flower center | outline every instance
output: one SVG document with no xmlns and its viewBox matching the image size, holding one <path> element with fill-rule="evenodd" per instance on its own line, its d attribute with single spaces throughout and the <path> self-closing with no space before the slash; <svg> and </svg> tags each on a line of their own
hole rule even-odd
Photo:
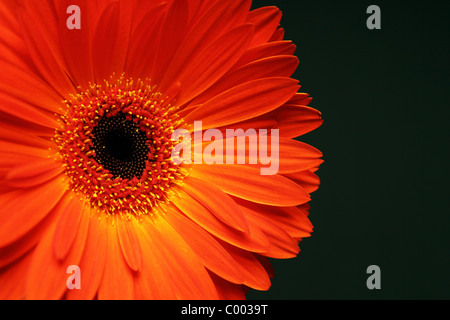
<svg viewBox="0 0 450 320">
<path fill-rule="evenodd" d="M 96 154 L 96 159 L 98 163 L 111 172 L 114 178 L 122 178 L 132 180 L 134 177 L 141 178 L 146 165 L 150 151 L 145 132 L 141 130 L 132 121 L 128 121 L 124 113 L 120 112 L 115 117 L 108 117 L 104 116 L 92 131 L 93 139 L 93 148 Z"/>
<path fill-rule="evenodd" d="M 183 122 L 177 117 L 176 108 L 165 102 L 160 92 L 155 92 L 148 80 L 135 82 L 122 76 L 116 79 L 112 77 L 102 85 L 91 85 L 87 91 L 74 95 L 71 100 L 66 101 L 67 107 L 66 113 L 61 118 L 61 126 L 56 131 L 54 140 L 58 147 L 65 171 L 73 190 L 77 193 L 85 195 L 90 201 L 92 205 L 102 209 L 106 214 L 137 215 L 151 213 L 160 202 L 167 200 L 172 185 L 180 183 L 188 172 L 171 161 L 171 152 L 176 142 L 171 140 L 172 131 Z"/>
</svg>

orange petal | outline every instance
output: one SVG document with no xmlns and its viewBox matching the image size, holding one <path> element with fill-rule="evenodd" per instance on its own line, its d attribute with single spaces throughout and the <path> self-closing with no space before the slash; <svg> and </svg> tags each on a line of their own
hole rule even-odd
<svg viewBox="0 0 450 320">
<path fill-rule="evenodd" d="M 106 260 L 103 275 L 98 292 L 98 298 L 102 300 L 119 300 L 123 299 L 125 300 L 134 299 L 134 288 L 132 271 L 129 267 L 121 251 L 118 235 L 116 217 L 112 216 L 106 219 L 107 224 L 106 229 L 108 241 Z"/>
<path fill-rule="evenodd" d="M 235 263 L 224 248 L 207 232 L 190 220 L 181 215 L 178 211 L 171 209 L 173 210 L 163 217 L 186 242 L 198 256 L 206 268 L 223 278 L 231 282 L 239 284 L 243 282 L 243 278 Z"/>
<path fill-rule="evenodd" d="M 167 12 L 163 21 L 159 26 L 159 32 L 156 44 L 157 44 L 152 55 L 154 56 L 153 63 L 150 69 L 145 70 L 154 83 L 161 84 L 163 77 L 167 71 L 173 58 L 184 38 L 188 28 L 188 15 L 186 12 L 189 6 L 187 0 L 180 0 L 168 2 Z M 144 60 L 147 59 L 148 55 L 144 55 Z"/>
<path fill-rule="evenodd" d="M 46 133 L 45 129 L 41 130 L 45 127 L 38 126 L 34 126 L 28 122 L 23 122 L 11 119 L 3 119 L 4 115 L 0 115 L 0 138 L 1 140 L 19 144 L 23 144 L 28 145 L 34 147 L 46 149 L 50 148 L 53 144 L 50 139 L 42 138 L 38 135 Z"/>
<path fill-rule="evenodd" d="M 178 74 L 182 72 L 203 52 L 209 52 L 209 47 L 213 47 L 214 40 L 215 41 L 232 27 L 239 26 L 245 21 L 250 5 L 250 1 L 230 0 L 226 2 L 220 1 L 210 4 L 199 18 L 195 20 L 195 23 L 189 31 L 174 57 L 169 69 L 166 71 L 163 86 L 167 88 L 167 83 L 171 83 L 176 79 Z M 192 12 L 192 14 L 198 14 L 198 12 Z"/>
<path fill-rule="evenodd" d="M 87 204 L 76 196 L 72 197 L 65 197 L 62 202 L 61 206 L 65 207 L 64 211 L 61 213 L 55 233 L 54 242 L 54 249 L 55 255 L 57 259 L 62 260 L 66 257 L 76 237 L 80 223 L 82 219 L 82 215 L 86 214 L 85 211 L 84 206 L 90 204 Z"/>
<path fill-rule="evenodd" d="M 210 274 L 213 281 L 216 286 L 219 296 L 220 301 L 221 300 L 244 300 L 246 299 L 244 290 L 243 287 L 245 286 L 232 283 L 214 274 Z"/>
<path fill-rule="evenodd" d="M 30 136 L 38 137 L 42 140 L 50 142 L 54 136 L 55 132 L 55 128 L 47 127 L 40 124 L 33 123 L 26 120 L 21 119 L 6 113 L 0 111 L 0 127 L 2 127 L 1 139 L 10 141 L 14 142 L 24 141 L 23 143 L 34 144 L 33 138 L 31 142 L 26 142 L 22 139 L 17 140 L 13 134 L 9 135 L 8 139 L 8 133 L 17 132 L 18 135 L 23 136 L 23 135 Z M 36 119 L 33 120 L 36 122 Z"/>
<path fill-rule="evenodd" d="M 246 83 L 235 87 L 219 95 L 196 108 L 184 118 L 186 123 L 189 124 L 199 120 L 203 121 L 202 125 L 203 129 L 213 128 L 223 126 L 255 117 L 270 111 L 281 105 L 289 99 L 299 88 L 298 81 L 288 78 L 265 78 L 252 81 Z"/>
<path fill-rule="evenodd" d="M 244 232 L 249 233 L 249 228 L 244 215 L 236 204 L 226 193 L 215 187 L 215 186 L 193 177 L 189 177 L 184 180 L 183 190 L 184 190 L 204 206 L 219 219 L 231 227 Z"/>
<path fill-rule="evenodd" d="M 275 41 L 279 41 L 283 40 L 283 39 L 285 35 L 285 30 L 282 28 L 278 28 L 273 34 L 269 41 L 270 42 Z"/>
<path fill-rule="evenodd" d="M 144 17 L 140 20 L 136 17 L 136 30 L 131 34 L 128 49 L 128 56 L 133 58 L 126 59 L 125 72 L 137 78 L 144 78 L 151 74 L 156 62 L 156 55 L 149 56 L 147 52 L 156 52 L 161 35 L 160 29 L 165 17 L 163 14 L 167 3 L 162 2 L 142 12 L 135 12 L 136 15 L 146 13 Z"/>
<path fill-rule="evenodd" d="M 9 114 L 18 115 L 22 112 L 27 111 L 32 112 L 32 105 L 35 109 L 43 111 L 41 115 L 35 111 L 36 116 L 40 116 L 39 121 L 42 120 L 44 125 L 49 122 L 48 118 L 50 118 L 54 113 L 58 113 L 62 105 L 62 97 L 57 94 L 54 89 L 45 83 L 42 79 L 35 75 L 28 73 L 18 67 L 5 62 L 0 62 L 0 83 L 1 99 L 0 110 Z M 56 118 L 53 119 L 53 127 L 57 126 Z M 19 110 L 11 110 L 15 107 L 20 108 Z M 26 115 L 22 115 L 24 118 Z"/>
<path fill-rule="evenodd" d="M 278 27 L 280 23 L 282 14 L 280 10 L 276 7 L 263 7 L 257 9 L 250 12 L 248 17 L 247 22 L 254 24 L 256 32 L 249 47 L 252 47 L 269 41 Z"/>
<path fill-rule="evenodd" d="M 32 146 L 31 146 L 4 141 L 0 141 L 0 153 L 5 154 L 21 155 L 21 156 L 30 158 L 35 157 L 48 158 L 52 154 L 49 150 Z M 4 160 L 5 163 L 9 160 L 5 158 L 1 156 L 0 161 Z"/>
<path fill-rule="evenodd" d="M 203 300 L 208 299 L 217 299 L 218 297 L 215 287 L 207 271 L 196 254 L 179 234 L 163 219 L 158 219 L 154 222 L 148 221 L 147 224 L 154 224 L 153 229 L 149 225 L 147 228 L 151 230 L 157 246 L 158 246 L 163 257 L 162 264 L 169 269 L 176 287 L 178 299 L 199 299 Z"/>
<path fill-rule="evenodd" d="M 275 42 L 263 43 L 255 47 L 251 48 L 247 50 L 236 64 L 236 66 L 242 66 L 254 61 L 274 56 L 285 55 L 293 55 L 296 50 L 296 46 L 290 41 L 277 41 Z"/>
<path fill-rule="evenodd" d="M 95 15 L 98 12 L 94 6 L 89 4 L 90 0 L 63 0 L 55 3 L 55 9 L 62 14 L 58 14 L 58 24 L 57 31 L 63 58 L 67 66 L 73 82 L 78 86 L 85 88 L 89 88 L 89 82 L 95 83 L 92 50 L 93 29 L 95 31 L 96 21 L 99 17 Z M 82 11 L 81 24 L 81 29 L 70 30 L 67 26 L 67 21 L 68 15 L 64 14 L 70 5 L 77 5 Z"/>
<path fill-rule="evenodd" d="M 307 106 L 312 100 L 312 98 L 306 93 L 297 93 L 286 103 L 289 105 Z"/>
<path fill-rule="evenodd" d="M 296 240 L 295 240 L 285 231 L 279 227 L 276 220 L 268 219 L 262 213 L 246 210 L 246 208 L 242 208 L 245 212 L 249 220 L 253 223 L 259 226 L 261 230 L 265 233 L 269 240 L 271 244 L 263 255 L 273 258 L 282 259 L 286 259 L 295 257 L 299 253 L 299 248 Z"/>
<path fill-rule="evenodd" d="M 243 200 L 238 198 L 234 198 L 237 203 L 246 214 L 253 215 L 260 215 L 281 229 L 286 231 L 291 237 L 296 238 L 309 237 L 311 232 L 313 231 L 313 227 L 307 216 L 309 205 L 307 204 L 297 207 L 276 207 L 257 204 L 252 202 Z"/>
<path fill-rule="evenodd" d="M 22 237 L 13 243 L 4 247 L 0 248 L 0 268 L 9 265 L 30 252 L 31 252 L 47 231 L 50 225 L 52 225 L 59 216 L 59 210 L 55 207 L 39 224 L 29 231 Z"/>
<path fill-rule="evenodd" d="M 194 169 L 191 173 L 193 176 L 206 181 L 210 181 L 225 192 L 231 195 L 251 201 L 263 204 L 278 206 L 294 206 L 310 201 L 309 194 L 296 184 L 290 180 L 280 175 L 273 175 L 261 176 L 259 169 L 243 165 L 203 165 L 195 166 L 194 164 Z"/>
<path fill-rule="evenodd" d="M 52 158 L 41 158 L 43 159 L 36 158 L 32 162 L 21 164 L 16 165 L 15 167 L 11 168 L 5 178 L 5 183 L 12 187 L 24 188 L 36 186 L 43 183 L 48 181 L 54 179 L 63 172 L 63 168 L 61 163 Z"/>
<path fill-rule="evenodd" d="M 65 297 L 72 300 L 89 299 L 93 299 L 96 295 L 104 270 L 107 252 L 108 234 L 105 219 L 100 220 L 95 209 L 91 208 L 91 215 L 89 221 L 88 233 L 86 239 L 86 243 L 79 264 L 80 269 L 82 273 L 81 276 L 81 290 L 67 290 Z"/>
<path fill-rule="evenodd" d="M 30 2 L 18 10 L 19 14 L 19 19 L 22 26 L 22 36 L 29 51 L 28 55 L 33 61 L 41 76 L 51 87 L 57 91 L 62 99 L 70 94 L 75 93 L 75 88 L 67 75 L 68 71 L 62 58 L 60 49 L 57 42 L 55 31 L 57 27 L 56 23 L 52 22 L 56 20 L 56 16 L 48 4 L 49 3 L 44 1 L 40 3 L 34 2 Z M 44 19 L 48 22 L 44 24 L 40 22 Z"/>
<path fill-rule="evenodd" d="M 205 102 L 226 91 L 237 85 L 261 78 L 280 77 L 290 77 L 296 69 L 298 65 L 298 58 L 294 56 L 285 55 L 283 56 L 273 56 L 254 61 L 238 68 L 227 74 L 218 82 L 195 99 L 190 104 L 192 107 Z"/>
<path fill-rule="evenodd" d="M 142 246 L 143 257 L 142 272 L 136 273 L 135 278 L 137 297 L 141 299 L 190 299 L 217 299 L 217 293 L 208 272 L 206 270 L 198 257 L 174 229 L 162 218 L 158 214 L 152 217 L 143 216 L 140 222 L 135 223 L 139 238 Z"/>
<path fill-rule="evenodd" d="M 183 213 L 207 231 L 222 240 L 244 249 L 256 252 L 265 252 L 268 241 L 262 232 L 255 226 L 249 224 L 250 232 L 248 233 L 240 232 L 233 228 L 229 227 L 216 218 L 213 214 L 200 203 L 183 190 L 179 189 L 177 190 L 178 196 L 174 196 L 169 200 L 176 205 L 180 210 Z"/>
<path fill-rule="evenodd" d="M 47 113 L 35 105 L 24 101 L 20 100 L 18 96 L 13 96 L 17 93 L 11 93 L 14 95 L 3 93 L 5 92 L 0 92 L 0 111 L 9 115 L 15 117 L 19 119 L 24 120 L 33 124 L 50 128 L 57 128 L 58 124 L 55 117 Z M 0 73 L 2 69 L 0 64 Z M 24 84 L 19 85 L 24 87 Z M 28 88 L 26 84 L 25 87 Z"/>
<path fill-rule="evenodd" d="M 309 170 L 305 170 L 307 171 L 301 171 L 287 174 L 283 175 L 285 176 L 298 184 L 309 193 L 311 193 L 317 190 L 320 184 L 320 180 L 318 176 L 313 172 Z"/>
<path fill-rule="evenodd" d="M 141 255 L 141 250 L 137 236 L 135 231 L 131 222 L 124 219 L 119 219 L 117 222 L 117 229 L 120 246 L 125 259 L 129 267 L 134 271 L 139 271 L 141 267 L 142 261 Z"/>
<path fill-rule="evenodd" d="M 323 122 L 322 117 L 320 112 L 312 108 L 304 106 L 290 105 L 286 105 L 279 108 L 271 113 L 278 122 L 278 127 L 280 131 L 280 135 L 284 137 L 294 138 L 300 136 L 309 132 L 321 126 Z"/>
<path fill-rule="evenodd" d="M 178 105 L 182 105 L 208 88 L 221 78 L 237 61 L 242 55 L 250 39 L 254 28 L 250 25 L 242 25 L 231 30 L 216 40 L 208 47 L 203 50 L 199 50 L 195 57 L 191 59 L 177 71 L 175 71 L 171 81 L 165 80 L 171 83 L 178 80 L 182 85 L 182 89 L 180 96 L 177 100 Z"/>
<path fill-rule="evenodd" d="M 322 154 L 319 150 L 305 143 L 296 140 L 285 138 L 280 137 L 279 142 L 279 168 L 278 173 L 282 174 L 289 173 L 311 169 L 319 166 L 324 161 L 321 159 Z"/>
<path fill-rule="evenodd" d="M 266 271 L 256 258 L 254 254 L 245 250 L 240 249 L 231 245 L 227 243 L 222 243 L 222 245 L 236 262 L 238 266 L 244 277 L 244 283 L 245 285 L 258 290 L 268 290 L 270 286 L 270 279 Z"/>
<path fill-rule="evenodd" d="M 140 272 L 134 274 L 134 280 L 136 295 L 136 299 L 151 299 L 170 300 L 177 299 L 177 295 L 176 284 L 172 278 L 172 271 L 167 265 L 163 263 L 164 259 L 163 255 L 159 247 L 160 244 L 153 235 L 154 233 L 153 227 L 146 218 L 146 223 L 136 222 L 133 218 L 130 222 L 134 224 L 134 229 L 139 240 L 142 251 L 142 264 Z"/>
<path fill-rule="evenodd" d="M 57 223 L 54 223 L 39 243 L 33 252 L 33 256 L 27 276 L 26 291 L 26 299 L 34 300 L 49 299 L 60 299 L 67 289 L 67 280 L 70 275 L 67 272 L 67 267 L 74 265 L 79 265 L 80 260 L 85 246 L 85 242 L 88 231 L 89 221 L 90 220 L 88 206 L 86 206 L 79 228 L 73 243 L 72 249 L 66 257 L 62 260 L 57 259 L 53 251 L 55 234 Z M 81 287 L 83 287 L 83 270 L 81 270 Z M 66 208 L 59 205 L 60 215 Z"/>
<path fill-rule="evenodd" d="M 5 268 L 0 269 L 0 299 L 5 300 L 17 300 L 24 299 L 25 291 L 25 279 L 24 275 L 28 272 L 29 265 L 31 260 L 32 254 L 27 254 L 19 260 L 13 264 Z"/>
<path fill-rule="evenodd" d="M 122 72 L 126 56 L 126 43 L 120 42 L 119 36 L 120 20 L 119 2 L 111 2 L 103 12 L 99 12 L 99 20 L 98 25 L 93 36 L 93 54 L 93 60 L 94 74 L 96 81 L 100 82 L 110 77 L 113 72 Z M 120 67 L 120 61 L 118 63 L 118 56 L 121 61 L 122 65 Z"/>
<path fill-rule="evenodd" d="M 58 178 L 50 181 L 40 186 L 27 189 L 21 189 L 0 195 L 0 206 L 2 209 L 0 213 L 0 247 L 5 246 L 15 241 L 24 235 L 42 220 L 55 206 L 60 200 L 66 191 L 66 187 L 62 179 Z"/>
</svg>

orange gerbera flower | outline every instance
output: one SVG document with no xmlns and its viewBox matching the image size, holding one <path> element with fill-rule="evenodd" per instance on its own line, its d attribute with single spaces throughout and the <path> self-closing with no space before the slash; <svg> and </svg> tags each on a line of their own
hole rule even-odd
<svg viewBox="0 0 450 320">
<path fill-rule="evenodd" d="M 268 258 L 289 258 L 298 255 L 298 240 L 311 234 L 312 226 L 308 219 L 309 193 L 317 189 L 319 182 L 315 172 L 322 161 L 319 150 L 293 139 L 320 126 L 321 113 L 307 106 L 311 100 L 307 94 L 298 93 L 298 82 L 290 78 L 298 64 L 293 43 L 283 40 L 284 32 L 279 26 L 281 12 L 273 6 L 250 11 L 251 0 L 216 1 L 212 0 L 43 0 L 37 1 L 1 0 L 0 9 L 0 297 L 12 299 L 233 299 L 244 298 L 248 288 L 267 290 L 273 275 Z M 208 150 L 215 163 L 190 161 L 183 148 L 184 162 L 174 162 L 173 152 L 183 141 L 172 137 L 181 128 L 194 138 L 192 160 Z M 274 174 L 260 174 L 267 165 L 260 154 L 248 151 L 256 141 L 269 143 L 267 155 L 279 152 Z M 220 156 L 220 148 L 210 149 L 213 139 L 216 145 L 238 146 Z M 246 142 L 239 144 L 239 132 L 246 132 Z M 231 130 L 238 134 L 224 137 Z"/>
</svg>

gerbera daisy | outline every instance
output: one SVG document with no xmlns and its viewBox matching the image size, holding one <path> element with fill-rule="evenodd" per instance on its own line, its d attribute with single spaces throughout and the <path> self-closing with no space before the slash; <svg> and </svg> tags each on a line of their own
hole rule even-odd
<svg viewBox="0 0 450 320">
<path fill-rule="evenodd" d="M 279 27 L 281 13 L 275 6 L 251 10 L 251 0 L 39 0 L 1 0 L 0 8 L 0 297 L 4 299 L 241 299 L 249 289 L 268 290 L 273 273 L 268 258 L 292 258 L 299 252 L 298 241 L 310 235 L 312 226 L 308 219 L 310 192 L 317 189 L 319 182 L 315 172 L 322 161 L 319 150 L 293 139 L 318 127 L 322 123 L 320 112 L 307 106 L 312 98 L 299 92 L 299 82 L 290 78 L 298 64 L 293 43 L 282 39 L 285 32 Z M 259 158 L 251 163 L 251 155 L 245 153 L 245 163 L 175 163 L 171 153 L 181 140 L 172 139 L 176 129 L 184 129 L 194 136 L 194 121 L 201 121 L 202 129 L 223 133 L 230 129 L 255 130 L 258 139 L 262 139 L 259 129 L 265 129 L 266 142 L 274 138 L 272 132 L 279 132 L 277 150 L 266 150 L 269 154 L 279 150 L 276 175 L 260 175 L 265 163 Z M 76 265 L 80 273 L 78 288 L 68 286 L 69 268 Z M 236 146 L 231 157 L 239 158 L 250 144 Z M 209 144 L 202 142 L 201 151 Z"/>
</svg>

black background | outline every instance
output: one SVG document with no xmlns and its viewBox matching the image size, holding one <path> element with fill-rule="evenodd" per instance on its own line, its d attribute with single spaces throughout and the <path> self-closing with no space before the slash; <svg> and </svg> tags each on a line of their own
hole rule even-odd
<svg viewBox="0 0 450 320">
<path fill-rule="evenodd" d="M 300 242 L 301 253 L 297 258 L 288 260 L 272 260 L 276 275 L 268 292 L 250 291 L 248 299 L 450 299 L 450 212 L 448 204 L 449 125 L 449 69 L 450 1 L 346 1 L 254 0 L 254 7 L 277 5 L 283 12 L 282 26 L 286 29 L 286 38 L 295 41 L 300 66 L 294 77 L 300 80 L 303 91 L 315 97 L 311 106 L 320 110 L 325 121 L 323 126 L 299 139 L 315 146 L 323 152 L 325 161 L 318 173 L 322 181 L 320 189 L 312 195 L 310 219 L 316 228 L 311 237 Z M 381 8 L 381 30 L 370 30 L 366 27 L 367 9 L 373 3 Z M 369 290 L 366 285 L 368 265 L 378 265 L 381 269 L 381 290 Z"/>
</svg>

